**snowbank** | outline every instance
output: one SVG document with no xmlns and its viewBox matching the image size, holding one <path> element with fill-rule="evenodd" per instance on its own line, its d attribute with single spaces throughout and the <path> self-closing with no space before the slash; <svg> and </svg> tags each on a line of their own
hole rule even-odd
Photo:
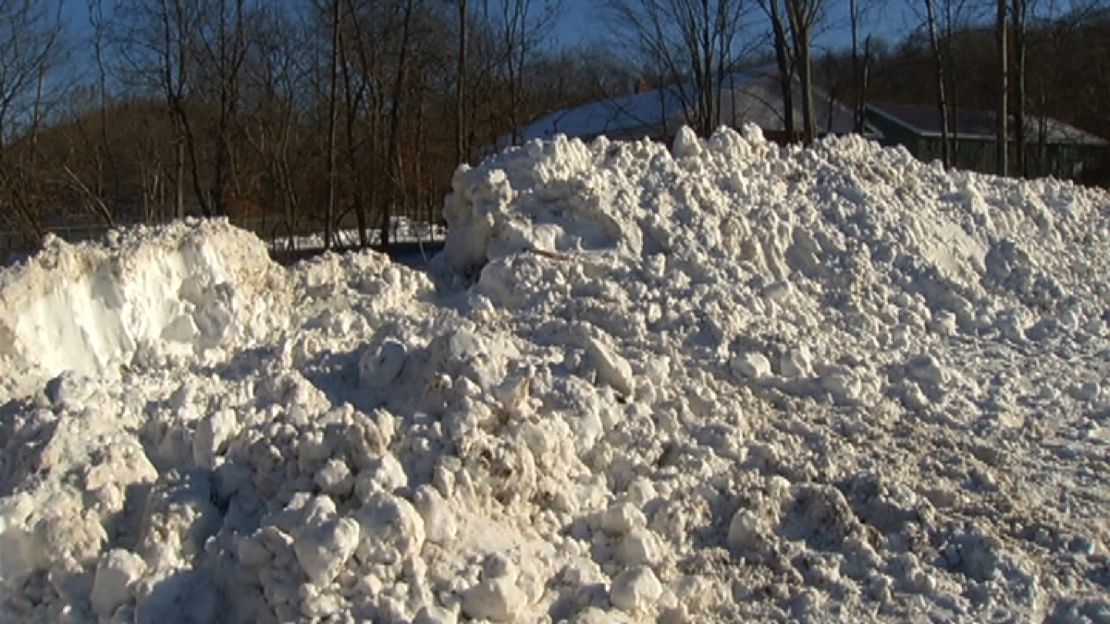
<svg viewBox="0 0 1110 624">
<path fill-rule="evenodd" d="M 174 353 L 198 358 L 205 350 L 269 333 L 273 313 L 258 298 L 261 291 L 273 289 L 275 276 L 264 245 L 257 238 L 222 221 L 113 232 L 104 246 L 86 243 L 73 245 L 52 236 L 42 252 L 29 261 L 0 274 L 0 359 L 9 367 L 8 383 L 16 381 L 24 368 L 51 378 L 66 370 L 85 375 L 116 375 L 120 366 L 130 365 L 134 358 Z"/>
<path fill-rule="evenodd" d="M 1022 620 L 1098 621 L 1106 615 L 1107 414 L 1110 197 L 1054 181 L 1021 182 L 947 171 L 856 139 L 829 139 L 807 150 L 774 146 L 752 128 L 701 140 L 682 132 L 672 151 L 653 143 L 537 141 L 459 171 L 445 209 L 451 232 L 431 278 L 374 254 L 326 255 L 285 270 L 268 264 L 255 241 L 219 223 L 122 234 L 125 244 L 52 249 L 2 277 L 4 367 L 23 376 L 0 418 L 0 619 L 140 621 L 485 621 Z M 35 342 L 34 322 L 68 338 Z M 213 300 L 223 320 L 206 334 Z"/>
</svg>

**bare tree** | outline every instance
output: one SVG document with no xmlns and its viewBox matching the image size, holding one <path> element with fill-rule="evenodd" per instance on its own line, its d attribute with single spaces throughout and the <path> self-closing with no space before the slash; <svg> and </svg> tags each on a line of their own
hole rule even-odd
<svg viewBox="0 0 1110 624">
<path fill-rule="evenodd" d="M 854 92 L 853 123 L 855 132 L 863 134 L 865 127 L 865 114 L 867 98 L 874 59 L 874 40 L 872 35 L 868 34 L 863 40 L 862 51 L 860 47 L 860 33 L 861 25 L 870 19 L 875 5 L 867 0 L 849 0 L 849 23 L 851 43 L 851 72 Z"/>
<path fill-rule="evenodd" d="M 159 82 L 176 128 L 175 181 L 175 214 L 179 219 L 185 215 L 185 168 L 187 155 L 192 183 L 201 212 L 206 216 L 212 216 L 212 211 L 203 188 L 200 167 L 199 147 L 193 119 L 186 103 L 191 77 L 190 70 L 196 66 L 194 58 L 199 27 L 197 12 L 183 0 L 158 0 L 153 6 L 144 7 L 138 18 L 150 20 L 135 25 L 135 30 L 125 36 L 137 46 L 153 53 L 157 59 Z M 139 33 L 148 31 L 151 38 L 144 40 Z"/>
<path fill-rule="evenodd" d="M 1028 4 L 1027 0 L 1012 0 L 1011 9 L 1011 21 L 1013 34 L 1014 54 L 1014 83 L 1016 151 L 1016 174 L 1023 177 L 1029 174 L 1026 155 L 1026 86 L 1025 82 L 1026 74 L 1026 21 Z"/>
<path fill-rule="evenodd" d="M 908 5 L 917 17 L 928 48 L 930 77 L 928 83 L 932 88 L 929 96 L 935 103 L 941 126 L 941 158 L 946 166 L 953 166 L 959 151 L 959 112 L 960 96 L 966 86 L 963 74 L 975 74 L 967 70 L 969 65 L 966 58 L 966 29 L 972 24 L 980 22 L 984 16 L 980 10 L 983 5 L 975 0 L 912 0 Z"/>
<path fill-rule="evenodd" d="M 468 23 L 469 19 L 468 0 L 457 0 L 458 7 L 458 42 L 455 105 L 455 160 L 459 163 L 468 160 L 468 148 L 466 144 L 467 129 L 466 124 L 466 97 L 468 62 Z"/>
<path fill-rule="evenodd" d="M 802 90 L 803 139 L 809 144 L 817 137 L 816 119 L 814 101 L 811 53 L 811 43 L 813 30 L 821 16 L 824 6 L 824 0 L 785 0 L 790 27 L 795 59 Z"/>
<path fill-rule="evenodd" d="M 236 131 L 239 101 L 240 70 L 247 54 L 245 0 L 225 0 L 215 0 L 214 4 L 204 7 L 202 19 L 215 17 L 215 24 L 209 24 L 201 31 L 200 42 L 205 54 L 206 65 L 215 71 L 214 81 L 217 86 L 217 121 L 214 134 L 215 152 L 213 167 L 213 183 L 211 209 L 214 214 L 226 214 L 229 196 L 228 185 L 233 183 L 234 157 L 232 146 L 232 134 Z"/>
<path fill-rule="evenodd" d="M 387 187 L 386 200 L 380 215 L 380 243 L 387 247 L 390 242 L 391 215 L 395 208 L 393 204 L 402 197 L 403 187 L 402 177 L 403 166 L 399 142 L 402 107 L 405 103 L 404 94 L 406 88 L 414 6 L 414 0 L 405 0 L 402 8 L 401 29 L 401 38 L 395 79 L 391 97 L 391 106 L 389 118 L 389 133 L 387 162 L 390 173 L 390 179 Z"/>
<path fill-rule="evenodd" d="M 175 213 L 179 217 L 186 213 L 185 179 L 190 178 L 194 198 L 201 213 L 207 216 L 226 213 L 228 203 L 237 193 L 236 148 L 239 144 L 242 67 L 248 54 L 249 32 L 257 29 L 259 25 L 247 23 L 262 13 L 246 0 L 144 0 L 116 14 L 118 54 L 130 75 L 142 88 L 160 91 L 175 129 Z"/>
<path fill-rule="evenodd" d="M 783 108 L 783 121 L 787 141 L 794 141 L 797 135 L 795 127 L 793 95 L 793 83 L 795 75 L 795 67 L 791 49 L 787 36 L 787 30 L 782 18 L 781 0 L 760 0 L 760 5 L 770 20 L 772 28 L 773 44 L 778 72 Z"/>
<path fill-rule="evenodd" d="M 1008 92 L 1008 56 L 1007 33 L 1007 0 L 996 0 L 996 40 L 998 60 L 997 89 L 998 104 L 996 112 L 997 119 L 996 138 L 996 157 L 997 173 L 1003 176 L 1008 175 L 1008 108 L 1007 104 Z"/>
<path fill-rule="evenodd" d="M 359 242 L 359 247 L 365 247 L 369 244 L 368 235 L 368 225 L 363 189 L 367 184 L 358 182 L 359 148 L 360 144 L 359 131 L 360 113 L 367 95 L 368 87 L 367 81 L 358 79 L 352 63 L 347 37 L 340 34 L 339 65 L 343 81 L 345 121 L 346 164 L 348 174 L 354 182 L 352 192 L 356 217 Z M 358 18 L 351 9 L 348 22 L 356 22 Z M 346 4 L 351 7 L 350 0 Z"/>
<path fill-rule="evenodd" d="M 360 246 L 369 244 L 369 229 L 368 208 L 377 206 L 380 211 L 389 210 L 385 205 L 379 205 L 382 185 L 371 179 L 364 164 L 370 163 L 373 170 L 387 172 L 380 179 L 385 180 L 385 186 L 390 185 L 390 173 L 381 153 L 386 139 L 384 133 L 386 114 L 387 92 L 385 70 L 386 48 L 391 39 L 385 35 L 398 31 L 396 3 L 387 8 L 357 0 L 347 0 L 348 9 L 347 24 L 349 33 L 345 40 L 345 53 L 349 58 L 343 62 L 347 115 L 347 152 L 348 170 L 354 181 L 353 196 L 358 224 Z"/>
<path fill-rule="evenodd" d="M 513 142 L 519 142 L 519 130 L 524 120 L 526 68 L 533 61 L 539 47 L 561 10 L 561 0 L 483 0 L 483 14 L 486 28 L 491 30 L 495 47 L 495 67 L 505 84 L 507 99 L 507 115 Z"/>
<path fill-rule="evenodd" d="M 298 182 L 298 173 L 307 163 L 297 161 L 298 146 L 309 142 L 300 130 L 304 123 L 298 100 L 311 90 L 308 86 L 311 64 L 302 51 L 310 45 L 305 24 L 295 19 L 277 3 L 264 8 L 254 28 L 253 56 L 248 70 L 244 72 L 249 93 L 245 138 L 260 172 L 259 201 L 277 212 L 281 219 L 270 234 L 275 237 L 280 229 L 284 229 L 290 243 L 294 241 L 292 234 L 298 230 L 301 218 L 300 204 L 305 192 Z"/>
<path fill-rule="evenodd" d="M 327 161 L 328 193 L 325 217 L 325 230 L 324 243 L 325 249 L 331 249 L 333 240 L 333 230 L 335 218 L 337 194 L 336 142 L 338 108 L 337 86 L 338 82 L 338 69 L 341 45 L 340 22 L 340 0 L 332 0 L 330 13 L 331 21 L 331 38 L 329 84 L 329 103 Z"/>
<path fill-rule="evenodd" d="M 106 226 L 111 227 L 115 222 L 112 210 L 106 201 L 105 184 L 105 163 L 101 140 L 107 133 L 90 131 L 89 120 L 99 120 L 102 126 L 107 113 L 102 110 L 96 115 L 98 106 L 94 94 L 98 87 L 86 86 L 75 86 L 65 99 L 67 103 L 60 112 L 64 118 L 73 118 L 71 123 L 42 144 L 32 141 L 36 156 L 41 153 L 41 159 L 51 164 L 35 168 L 50 170 L 39 183 L 40 189 L 51 186 L 57 195 L 64 196 L 67 204 L 80 205 Z"/>
<path fill-rule="evenodd" d="M 961 57 L 967 54 L 967 45 L 961 42 L 962 34 L 971 24 L 981 22 L 983 5 L 975 0 L 940 0 L 943 18 L 941 22 L 942 44 L 942 54 L 944 63 L 945 93 L 950 124 L 950 153 L 954 161 L 960 149 L 959 111 L 962 97 L 969 89 L 964 88 L 965 76 L 974 74 L 967 71 L 967 62 L 961 62 Z"/>
<path fill-rule="evenodd" d="M 686 120 L 701 134 L 710 134 L 721 122 L 721 93 L 725 77 L 737 63 L 738 46 L 746 4 L 739 0 L 610 0 L 610 7 L 629 33 L 640 52 L 656 67 L 664 81 L 677 85 L 673 90 L 680 100 Z"/>
<path fill-rule="evenodd" d="M 112 187 L 118 192 L 120 185 L 119 169 L 115 163 L 111 141 L 109 140 L 108 127 L 109 96 L 108 89 L 108 72 L 105 54 L 107 25 L 102 0 L 88 0 L 89 25 L 92 30 L 91 40 L 94 60 L 97 68 L 97 90 L 99 107 L 100 127 L 99 145 L 91 146 L 97 161 L 97 178 L 94 186 L 96 193 L 102 200 L 105 196 L 105 176 L 112 176 Z M 110 216 L 110 209 L 106 212 Z"/>
<path fill-rule="evenodd" d="M 28 179 L 34 171 L 34 163 L 20 163 L 9 151 L 9 142 L 18 135 L 29 136 L 33 148 L 43 117 L 45 75 L 56 62 L 62 25 L 60 3 L 53 6 L 33 0 L 0 0 L 0 210 L 29 243 L 37 244 L 43 234 Z M 33 160 L 36 149 L 22 151 Z"/>
<path fill-rule="evenodd" d="M 1036 129 L 1031 131 L 1026 120 L 1026 133 L 1035 135 L 1035 158 L 1038 170 L 1043 173 L 1052 171 L 1048 156 L 1049 118 L 1054 117 L 1085 127 L 1103 136 L 1110 136 L 1110 98 L 1105 89 L 1090 89 L 1091 84 L 1107 84 L 1110 79 L 1110 40 L 1104 35 L 1110 27 L 1110 16 L 1106 11 L 1105 0 L 1043 0 L 1029 3 L 1028 10 L 1038 18 L 1026 44 L 1028 48 L 1021 74 L 1027 74 L 1030 101 Z M 1026 164 L 1030 161 L 1029 148 L 1026 144 Z"/>
<path fill-rule="evenodd" d="M 937 33 L 937 24 L 934 0 L 924 0 L 927 27 L 931 51 L 933 56 L 934 72 L 936 83 L 936 104 L 940 117 L 941 127 L 942 160 L 945 167 L 952 166 L 948 101 L 946 100 L 945 77 L 944 73 L 946 61 Z"/>
</svg>

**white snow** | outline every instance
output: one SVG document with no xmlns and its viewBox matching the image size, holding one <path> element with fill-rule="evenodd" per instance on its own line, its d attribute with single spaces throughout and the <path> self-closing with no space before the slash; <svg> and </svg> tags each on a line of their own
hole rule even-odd
<svg viewBox="0 0 1110 624">
<path fill-rule="evenodd" d="M 533 142 L 458 171 L 445 210 L 451 232 L 429 275 L 371 253 L 322 255 L 286 269 L 269 262 L 263 242 L 218 220 L 115 232 L 99 245 L 50 241 L 45 251 L 0 276 L 0 621 L 456 622 L 460 620 L 604 622 L 855 621 L 1104 621 L 1107 613 L 1110 410 L 1110 195 L 1052 180 L 1016 181 L 943 170 L 855 138 L 822 140 L 809 149 L 775 146 L 752 127 L 700 140 L 684 132 L 675 153 L 652 142 Z"/>
<path fill-rule="evenodd" d="M 441 224 L 416 221 L 404 216 L 394 215 L 390 217 L 389 236 L 392 243 L 426 243 L 443 241 L 446 236 L 446 229 Z M 274 250 L 305 250 L 314 249 L 319 250 L 324 248 L 324 232 L 292 236 L 283 234 L 278 229 L 268 241 L 270 248 Z M 356 247 L 359 243 L 359 229 L 338 229 L 333 232 L 333 244 L 338 247 Z M 367 241 L 371 246 L 380 244 L 380 228 L 374 225 L 368 225 L 366 229 Z"/>
<path fill-rule="evenodd" d="M 622 572 L 614 579 L 612 588 L 610 592 L 610 600 L 614 606 L 627 611 L 640 612 L 648 610 L 662 593 L 662 586 L 649 566 L 637 565 Z"/>
</svg>

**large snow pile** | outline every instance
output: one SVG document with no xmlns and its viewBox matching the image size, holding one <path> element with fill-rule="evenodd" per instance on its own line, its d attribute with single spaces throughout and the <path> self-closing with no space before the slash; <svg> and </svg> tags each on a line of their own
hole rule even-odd
<svg viewBox="0 0 1110 624">
<path fill-rule="evenodd" d="M 68 245 L 61 238 L 51 237 L 34 261 L 0 272 L 0 361 L 5 367 L 5 382 L 10 385 L 25 376 L 28 368 L 42 376 L 52 377 L 68 370 L 88 375 L 112 375 L 121 366 L 151 355 L 195 358 L 224 342 L 240 346 L 249 337 L 267 336 L 272 332 L 265 298 L 281 295 L 263 243 L 250 234 L 219 222 L 179 225 L 154 232 L 144 228 L 111 233 L 105 244 Z"/>
<path fill-rule="evenodd" d="M 219 222 L 129 233 L 101 247 L 57 244 L 22 267 L 0 274 L 0 354 L 7 377 L 0 426 L 0 621 L 336 621 L 451 622 L 466 618 L 495 621 L 982 620 L 1105 621 L 1110 616 L 1108 555 L 1110 372 L 1110 196 L 1054 181 L 1021 182 L 945 171 L 857 139 L 829 139 L 808 150 L 776 147 L 750 129 L 699 140 L 682 131 L 672 151 L 654 143 L 534 142 L 458 172 L 445 210 L 451 230 L 433 279 L 372 253 L 322 256 L 287 269 L 271 265 L 257 241 Z"/>
</svg>

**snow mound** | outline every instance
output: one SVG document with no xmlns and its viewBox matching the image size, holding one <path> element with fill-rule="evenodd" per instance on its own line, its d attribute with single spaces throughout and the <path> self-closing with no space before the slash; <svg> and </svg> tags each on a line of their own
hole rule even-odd
<svg viewBox="0 0 1110 624">
<path fill-rule="evenodd" d="M 0 274 L 7 327 L 4 367 L 25 379 L 0 409 L 0 620 L 27 621 L 521 621 L 630 622 L 1013 620 L 1099 621 L 1106 613 L 1107 416 L 1110 412 L 1109 196 L 1057 181 L 1023 182 L 949 171 L 857 139 L 824 139 L 809 149 L 775 146 L 751 127 L 699 139 L 685 130 L 672 150 L 651 142 L 536 141 L 458 171 L 445 207 L 450 236 L 430 275 L 392 264 L 379 254 L 323 255 L 285 270 L 267 263 L 251 237 L 216 222 L 123 233 L 103 246 L 52 249 L 23 268 Z M 90 288 L 95 306 L 68 322 L 54 283 L 90 283 L 103 272 L 109 285 L 155 283 L 145 288 Z M 19 319 L 43 319 L 80 337 L 51 352 Z M 219 333 L 204 333 L 212 300 L 222 312 Z M 183 342 L 172 328 L 184 316 L 198 329 Z M 121 310 L 146 310 L 146 326 Z"/>
<path fill-rule="evenodd" d="M 695 284 L 746 282 L 763 288 L 764 302 L 789 299 L 793 282 L 804 283 L 815 295 L 854 294 L 880 281 L 901 295 L 919 299 L 931 314 L 953 313 L 964 330 L 984 330 L 989 323 L 979 308 L 1019 303 L 1032 308 L 1057 308 L 1065 289 L 1079 299 L 1107 300 L 1108 287 L 1099 277 L 1107 265 L 1106 195 L 1052 180 L 1021 182 L 947 171 L 918 162 L 902 149 L 882 149 L 858 137 L 826 139 L 808 151 L 764 142 L 757 127 L 748 127 L 743 135 L 725 129 L 702 143 L 687 129 L 677 137 L 674 156 L 657 142 L 613 143 L 603 138 L 588 144 L 562 137 L 509 150 L 474 169 L 461 169 L 445 210 L 452 232 L 440 262 L 454 272 L 472 277 L 489 262 L 510 261 L 521 252 L 552 256 L 593 250 L 634 262 L 645 271 L 684 273 Z M 1061 253 L 1075 245 L 1091 247 L 1090 254 Z M 481 276 L 495 289 L 492 276 Z"/>
<path fill-rule="evenodd" d="M 167 227 L 113 232 L 105 246 L 90 244 L 71 245 L 58 238 L 49 238 L 42 252 L 15 269 L 5 271 L 0 278 L 0 359 L 49 377 L 68 371 L 86 375 L 116 374 L 120 366 L 130 365 L 136 357 L 158 357 L 170 353 L 192 358 L 230 341 L 269 331 L 273 313 L 257 295 L 271 287 L 270 280 L 276 277 L 264 245 L 258 239 L 222 221 L 194 224 L 177 224 Z"/>
</svg>

